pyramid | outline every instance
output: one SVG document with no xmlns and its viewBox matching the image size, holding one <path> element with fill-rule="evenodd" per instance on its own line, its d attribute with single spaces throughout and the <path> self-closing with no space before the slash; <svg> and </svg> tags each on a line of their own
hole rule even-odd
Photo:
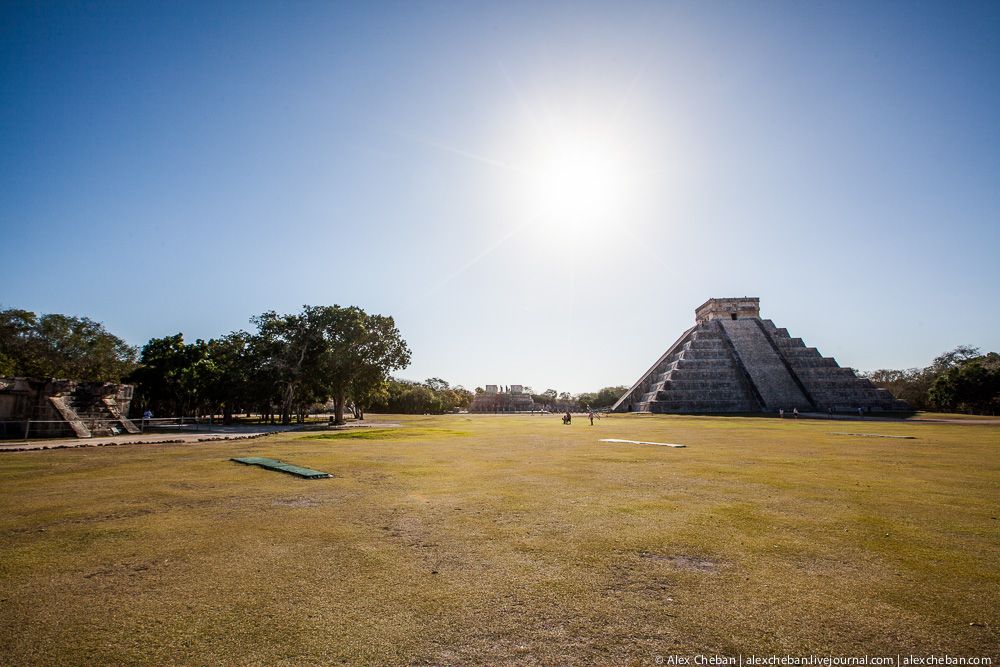
<svg viewBox="0 0 1000 667">
<path fill-rule="evenodd" d="M 807 347 L 800 338 L 791 338 L 786 328 L 777 328 L 772 321 L 760 318 L 759 297 L 712 298 L 695 310 L 696 321 L 618 401 L 611 409 L 615 412 L 695 413 L 741 413 L 789 411 L 812 412 L 841 412 L 910 410 L 909 406 L 867 380 L 857 376 L 852 369 L 840 367 L 835 359 L 822 356 L 816 348 Z"/>
</svg>

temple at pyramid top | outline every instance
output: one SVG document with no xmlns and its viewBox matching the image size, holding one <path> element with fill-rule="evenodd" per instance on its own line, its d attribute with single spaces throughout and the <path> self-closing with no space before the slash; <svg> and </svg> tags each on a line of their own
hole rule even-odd
<svg viewBox="0 0 1000 667">
<path fill-rule="evenodd" d="M 759 297 L 743 297 L 739 298 L 711 298 L 695 310 L 696 320 L 698 324 L 709 320 L 722 318 L 729 319 L 738 319 L 752 317 L 760 317 Z"/>
<path fill-rule="evenodd" d="M 760 316 L 759 297 L 712 298 L 697 308 L 695 326 L 687 330 L 619 400 L 612 409 L 618 412 L 714 413 L 773 412 L 780 411 L 858 412 L 908 410 L 909 406 L 855 373 L 851 368 L 841 368 L 835 359 L 822 356 L 816 348 L 807 347 L 800 338 L 791 338 L 787 330 Z"/>
</svg>

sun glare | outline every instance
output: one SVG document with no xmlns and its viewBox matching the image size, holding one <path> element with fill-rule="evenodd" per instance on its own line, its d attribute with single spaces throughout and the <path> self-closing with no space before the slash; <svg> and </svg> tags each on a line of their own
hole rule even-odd
<svg viewBox="0 0 1000 667">
<path fill-rule="evenodd" d="M 551 136 L 535 146 L 530 160 L 524 171 L 529 205 L 536 213 L 541 223 L 558 231 L 590 230 L 621 217 L 627 204 L 631 173 L 630 165 L 620 145 L 597 132 L 584 132 L 580 131 Z"/>
</svg>

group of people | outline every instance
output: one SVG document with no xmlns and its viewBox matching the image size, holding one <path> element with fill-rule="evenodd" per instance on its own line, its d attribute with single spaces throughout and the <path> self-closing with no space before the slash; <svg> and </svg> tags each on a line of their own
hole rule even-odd
<svg viewBox="0 0 1000 667">
<path fill-rule="evenodd" d="M 565 426 L 571 424 L 572 418 L 571 413 L 567 410 L 562 418 L 562 422 Z M 593 410 L 588 408 L 588 416 L 591 426 L 595 425 L 594 424 L 595 414 Z"/>
</svg>

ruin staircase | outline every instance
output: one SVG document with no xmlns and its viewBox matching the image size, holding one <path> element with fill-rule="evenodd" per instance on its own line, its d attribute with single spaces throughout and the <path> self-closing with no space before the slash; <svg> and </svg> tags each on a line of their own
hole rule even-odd
<svg viewBox="0 0 1000 667">
<path fill-rule="evenodd" d="M 122 413 L 115 399 L 110 397 L 95 398 L 78 391 L 72 393 L 53 396 L 48 399 L 76 436 L 82 438 L 88 438 L 94 436 L 109 436 L 124 432 L 132 434 L 139 433 L 140 429 Z"/>
<path fill-rule="evenodd" d="M 66 396 L 58 395 L 60 396 L 50 396 L 48 400 L 62 418 L 77 437 L 82 438 L 87 438 L 92 437 L 92 433 L 73 408 L 68 402 Z"/>
</svg>

